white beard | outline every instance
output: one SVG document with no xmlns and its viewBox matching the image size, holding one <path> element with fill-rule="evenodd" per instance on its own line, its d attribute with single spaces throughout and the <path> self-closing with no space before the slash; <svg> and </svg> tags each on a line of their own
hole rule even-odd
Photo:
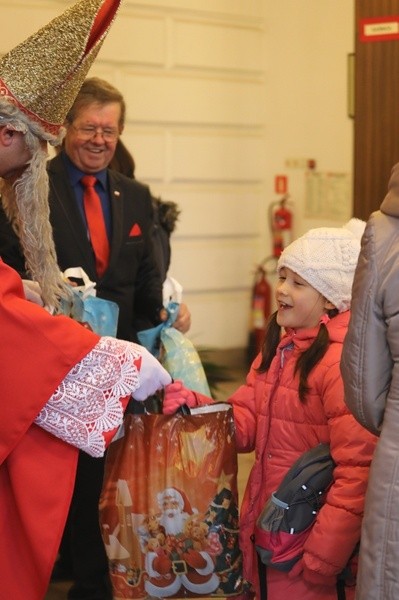
<svg viewBox="0 0 399 600">
<path fill-rule="evenodd" d="M 163 513 L 160 519 L 160 523 L 165 529 L 166 534 L 171 535 L 176 535 L 183 532 L 185 522 L 188 516 L 188 513 L 177 513 L 173 514 L 172 511 L 168 511 Z"/>
</svg>

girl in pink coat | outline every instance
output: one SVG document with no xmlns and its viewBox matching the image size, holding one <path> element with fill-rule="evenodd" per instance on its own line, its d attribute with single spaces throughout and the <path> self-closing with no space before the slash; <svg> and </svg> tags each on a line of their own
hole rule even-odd
<svg viewBox="0 0 399 600">
<path fill-rule="evenodd" d="M 233 405 L 238 452 L 255 452 L 255 459 L 242 501 L 240 523 L 240 543 L 244 559 L 244 575 L 260 600 L 256 551 L 251 539 L 256 521 L 266 501 L 278 487 L 288 470 L 302 453 L 320 443 L 328 443 L 335 466 L 333 483 L 328 492 L 326 500 L 304 545 L 302 557 L 288 573 L 267 567 L 267 600 L 287 598 L 298 600 L 334 600 L 338 598 L 337 581 L 344 578 L 346 600 L 354 599 L 356 575 L 356 550 L 359 542 L 364 500 L 370 464 L 375 445 L 375 437 L 360 426 L 346 408 L 340 369 L 341 352 L 349 321 L 352 282 L 360 248 L 360 240 L 365 224 L 361 221 L 353 219 L 343 228 L 320 228 L 311 230 L 288 246 L 280 256 L 277 267 L 278 279 L 275 295 L 277 308 L 269 323 L 262 351 L 253 362 L 245 383 L 227 400 Z M 208 398 L 185 388 L 178 381 L 167 386 L 164 401 L 164 413 L 174 413 L 183 403 L 192 406 L 211 402 Z"/>
</svg>

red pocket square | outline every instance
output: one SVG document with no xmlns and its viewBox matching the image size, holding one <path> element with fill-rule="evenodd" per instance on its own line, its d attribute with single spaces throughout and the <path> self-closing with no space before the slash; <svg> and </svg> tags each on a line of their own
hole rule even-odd
<svg viewBox="0 0 399 600">
<path fill-rule="evenodd" d="M 129 237 L 133 237 L 142 235 L 142 232 L 140 227 L 136 222 L 132 227 L 129 233 Z"/>
</svg>

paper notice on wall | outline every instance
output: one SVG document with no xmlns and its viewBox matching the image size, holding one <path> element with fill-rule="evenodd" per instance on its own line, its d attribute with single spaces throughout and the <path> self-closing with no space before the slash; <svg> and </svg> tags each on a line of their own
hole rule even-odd
<svg viewBox="0 0 399 600">
<path fill-rule="evenodd" d="M 324 218 L 330 220 L 344 221 L 348 215 L 348 209 L 351 204 L 351 180 L 349 174 L 345 173 L 323 172 L 306 172 L 305 198 L 304 215 L 307 218 Z"/>
</svg>

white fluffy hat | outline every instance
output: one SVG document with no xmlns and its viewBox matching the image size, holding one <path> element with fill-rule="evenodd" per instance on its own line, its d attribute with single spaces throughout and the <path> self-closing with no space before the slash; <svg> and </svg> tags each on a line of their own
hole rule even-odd
<svg viewBox="0 0 399 600">
<path fill-rule="evenodd" d="M 341 228 L 326 227 L 313 229 L 297 239 L 284 249 L 278 261 L 277 272 L 283 267 L 287 267 L 299 275 L 335 306 L 340 313 L 350 309 L 351 300 L 352 284 L 360 250 L 360 242 L 366 223 L 358 219 L 352 219 Z"/>
</svg>

